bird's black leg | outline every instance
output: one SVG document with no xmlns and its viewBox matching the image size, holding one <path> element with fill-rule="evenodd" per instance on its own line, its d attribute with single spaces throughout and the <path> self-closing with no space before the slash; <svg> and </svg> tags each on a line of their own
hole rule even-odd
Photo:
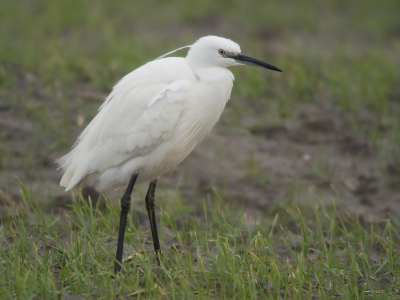
<svg viewBox="0 0 400 300">
<path fill-rule="evenodd" d="M 124 237 L 128 214 L 130 209 L 131 197 L 132 191 L 136 181 L 138 174 L 134 174 L 131 178 L 128 185 L 126 190 L 121 200 L 120 224 L 119 229 L 117 249 L 116 256 L 116 260 L 114 268 L 114 273 L 117 273 L 121 268 L 124 241 Z"/>
<path fill-rule="evenodd" d="M 149 187 L 146 197 L 145 201 L 151 228 L 153 242 L 155 253 L 156 251 L 158 265 L 160 265 L 159 255 L 161 255 L 160 243 L 159 241 L 157 228 L 155 216 L 155 206 L 154 202 L 155 196 L 155 191 L 157 182 L 157 178 L 156 180 L 151 181 Z"/>
</svg>

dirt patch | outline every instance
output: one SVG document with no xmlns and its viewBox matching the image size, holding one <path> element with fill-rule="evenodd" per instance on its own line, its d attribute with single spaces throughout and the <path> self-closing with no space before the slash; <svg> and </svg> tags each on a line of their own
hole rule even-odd
<svg viewBox="0 0 400 300">
<path fill-rule="evenodd" d="M 363 215 L 368 219 L 393 217 L 400 220 L 400 190 L 390 183 L 390 172 L 385 172 L 387 166 L 383 162 L 377 149 L 366 141 L 363 137 L 352 132 L 349 125 L 350 121 L 366 122 L 375 116 L 366 113 L 354 114 L 345 114 L 329 109 L 324 109 L 312 104 L 300 105 L 300 113 L 295 120 L 287 120 L 290 125 L 248 127 L 244 130 L 225 128 L 222 121 L 216 128 L 194 151 L 184 162 L 169 173 L 160 178 L 160 184 L 173 194 L 179 182 L 179 191 L 182 201 L 198 203 L 206 197 L 215 197 L 214 188 L 224 197 L 225 201 L 232 201 L 244 207 L 247 214 L 254 217 L 277 203 L 312 203 L 316 200 L 329 205 L 334 198 L 341 210 Z M 9 207 L 11 213 L 21 204 L 20 188 L 16 176 L 33 190 L 44 185 L 47 191 L 40 200 L 61 207 L 67 207 L 71 198 L 58 185 L 61 174 L 57 171 L 53 160 L 68 151 L 62 149 L 54 150 L 47 147 L 58 131 L 40 132 L 37 121 L 27 116 L 21 116 L 20 112 L 24 109 L 21 97 L 34 103 L 42 99 L 45 103 L 49 98 L 43 84 L 32 74 L 24 74 L 14 65 L 7 65 L 21 89 L 14 95 L 15 99 L 0 99 L 0 132 L 6 146 L 2 148 L 2 166 L 0 170 L 0 181 L 2 218 L 6 212 L 5 207 Z M 71 114 L 76 116 L 76 111 L 85 104 L 80 97 L 71 106 Z M 99 198 L 93 189 L 83 189 L 84 197 Z M 73 94 L 82 96 L 83 83 L 77 83 Z M 78 124 L 70 128 L 74 139 L 82 129 Z"/>
<path fill-rule="evenodd" d="M 329 110 L 319 110 L 307 103 L 302 109 L 303 115 L 296 126 L 270 126 L 250 128 L 248 133 L 238 132 L 226 134 L 215 132 L 197 148 L 191 156 L 175 172 L 187 170 L 188 186 L 180 188 L 185 198 L 195 199 L 203 197 L 214 187 L 226 186 L 224 197 L 228 200 L 243 203 L 250 214 L 269 207 L 272 202 L 286 202 L 315 203 L 314 199 L 329 206 L 334 198 L 342 211 L 353 212 L 360 216 L 364 215 L 368 219 L 392 217 L 398 219 L 400 215 L 400 190 L 391 184 L 390 175 L 385 170 L 385 165 L 377 148 L 370 144 L 360 135 L 358 136 L 351 131 L 348 119 L 357 120 L 357 115 L 343 117 L 342 113 Z M 218 144 L 224 146 L 216 151 L 222 151 L 224 159 L 220 160 L 213 154 Z M 292 195 L 287 194 L 295 185 Z"/>
</svg>

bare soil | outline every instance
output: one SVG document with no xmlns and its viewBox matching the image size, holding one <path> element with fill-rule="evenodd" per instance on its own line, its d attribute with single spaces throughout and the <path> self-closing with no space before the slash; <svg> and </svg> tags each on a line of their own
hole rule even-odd
<svg viewBox="0 0 400 300">
<path fill-rule="evenodd" d="M 277 204 L 301 203 L 315 205 L 319 203 L 330 205 L 334 199 L 341 211 L 353 213 L 367 220 L 390 218 L 400 219 L 400 187 L 391 179 L 390 166 L 386 165 L 377 148 L 366 141 L 363 136 L 354 134 L 350 126 L 351 122 L 375 122 L 375 116 L 366 112 L 355 114 L 339 112 L 316 103 L 298 104 L 298 113 L 281 126 L 247 126 L 232 128 L 226 126 L 223 117 L 210 136 L 205 139 L 186 160 L 172 171 L 160 178 L 159 185 L 173 194 L 177 189 L 183 203 L 199 203 L 206 197 L 215 197 L 214 187 L 222 195 L 224 200 L 239 204 L 249 216 L 256 216 Z M 61 175 L 54 163 L 54 159 L 69 151 L 52 146 L 57 137 L 57 130 L 44 131 L 40 128 L 38 120 L 26 113 L 28 105 L 33 109 L 39 105 L 53 106 L 52 92 L 33 74 L 25 72 L 16 65 L 3 62 L 2 66 L 16 79 L 14 85 L 15 93 L 11 102 L 0 98 L 0 137 L 5 143 L 0 171 L 0 217 L 5 218 L 23 209 L 17 177 L 39 196 L 38 200 L 49 205 L 49 212 L 58 207 L 64 207 L 72 200 L 58 185 Z M 98 105 L 103 101 L 99 92 L 81 82 L 77 82 L 64 91 L 71 99 L 70 116 L 77 119 L 77 124 L 71 127 L 71 145 L 82 129 L 82 117 L 79 112 L 89 102 L 87 95 L 98 95 Z M 86 188 L 83 193 L 96 198 L 96 192 Z M 242 122 L 251 125 L 251 119 Z M 23 99 L 29 99 L 28 104 Z M 231 101 L 235 101 L 234 94 Z"/>
</svg>

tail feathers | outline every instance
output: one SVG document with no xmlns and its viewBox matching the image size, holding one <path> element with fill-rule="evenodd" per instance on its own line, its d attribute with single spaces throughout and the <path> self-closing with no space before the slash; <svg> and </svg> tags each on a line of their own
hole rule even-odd
<svg viewBox="0 0 400 300">
<path fill-rule="evenodd" d="M 71 175 L 70 172 L 66 172 L 61 179 L 60 184 L 60 186 L 67 187 L 71 179 Z M 70 189 L 66 188 L 66 192 L 67 191 Z"/>
<path fill-rule="evenodd" d="M 56 160 L 56 162 L 59 166 L 59 169 L 61 169 L 65 172 L 60 182 L 60 186 L 66 187 L 65 192 L 70 190 L 80 183 L 86 174 L 86 168 L 83 166 L 79 166 L 73 159 L 78 151 L 78 146 L 71 151 L 71 152 Z"/>
<path fill-rule="evenodd" d="M 61 180 L 59 185 L 66 187 L 65 191 L 69 191 L 70 190 L 76 186 L 83 180 L 86 175 L 86 170 L 82 168 L 80 169 L 74 169 L 70 168 L 68 168 Z"/>
</svg>

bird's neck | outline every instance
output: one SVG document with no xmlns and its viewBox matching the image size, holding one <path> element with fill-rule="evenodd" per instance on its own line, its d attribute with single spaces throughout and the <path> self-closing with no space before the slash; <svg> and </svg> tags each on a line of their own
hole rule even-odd
<svg viewBox="0 0 400 300">
<path fill-rule="evenodd" d="M 193 71 L 199 81 L 203 82 L 216 83 L 219 81 L 224 81 L 228 80 L 233 81 L 234 78 L 233 75 L 228 69 L 220 67 L 200 67 L 196 68 L 192 68 Z"/>
</svg>

